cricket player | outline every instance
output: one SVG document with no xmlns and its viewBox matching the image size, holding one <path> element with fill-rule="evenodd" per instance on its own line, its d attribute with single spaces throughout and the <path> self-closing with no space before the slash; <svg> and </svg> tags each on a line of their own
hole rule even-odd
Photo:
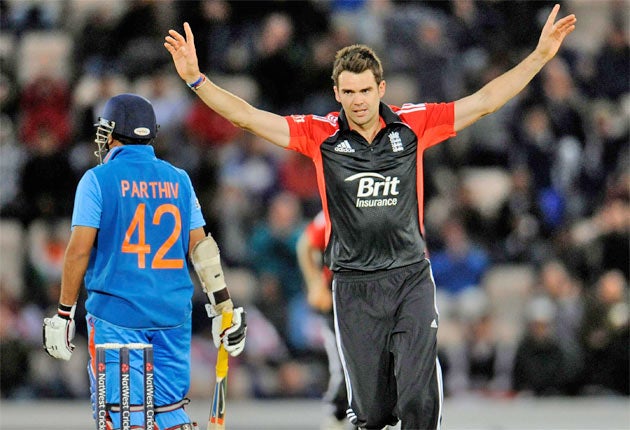
<svg viewBox="0 0 630 430">
<path fill-rule="evenodd" d="M 329 325 L 329 330 L 324 332 L 324 338 L 329 370 L 329 385 L 324 400 L 330 408 L 322 425 L 321 430 L 341 430 L 345 428 L 344 422 L 348 407 L 346 387 L 341 368 L 340 358 L 335 344 L 333 315 L 332 314 L 332 272 L 323 263 L 323 254 L 325 250 L 326 237 L 325 232 L 325 216 L 321 210 L 308 224 L 300 236 L 296 248 L 299 265 L 306 285 L 308 302 L 311 307 L 325 316 Z"/>
<path fill-rule="evenodd" d="M 447 139 L 484 116 L 493 113 L 519 93 L 558 51 L 565 37 L 575 29 L 576 18 L 573 14 L 555 21 L 560 8 L 557 4 L 549 14 L 535 49 L 518 64 L 471 95 L 449 103 L 411 103 L 396 107 L 381 102 L 387 88 L 381 63 L 372 49 L 364 45 L 353 45 L 338 50 L 333 66 L 332 76 L 334 96 L 341 105 L 341 110 L 324 116 L 310 115 L 281 116 L 259 109 L 217 85 L 200 72 L 190 25 L 184 22 L 184 35 L 170 29 L 164 45 L 171 55 L 178 74 L 209 107 L 236 125 L 281 147 L 297 151 L 311 158 L 314 162 L 326 223 L 325 263 L 333 272 L 333 302 L 338 348 L 345 375 L 349 406 L 347 417 L 359 428 L 378 429 L 401 421 L 402 430 L 440 429 L 443 397 L 441 373 L 436 344 L 439 321 L 430 262 L 426 257 L 423 221 L 423 151 Z"/>
<path fill-rule="evenodd" d="M 156 157 L 151 143 L 158 131 L 154 110 L 149 100 L 134 94 L 120 94 L 109 99 L 98 121 L 96 135 L 98 165 L 84 174 L 77 187 L 72 220 L 72 232 L 65 254 L 57 315 L 44 320 L 43 340 L 45 350 L 54 358 L 69 360 L 73 351 L 74 315 L 81 285 L 84 281 L 88 293 L 86 303 L 90 361 L 88 368 L 91 383 L 92 405 L 95 412 L 95 345 L 105 343 L 146 343 L 154 345 L 154 387 L 155 429 L 191 430 L 194 425 L 184 408 L 189 387 L 193 284 L 186 259 L 190 255 L 209 298 L 209 315 L 213 316 L 212 329 L 215 345 L 222 343 L 231 355 L 238 355 L 244 348 L 246 329 L 245 313 L 242 308 L 234 309 L 223 277 L 216 242 L 204 232 L 205 222 L 194 190 L 187 173 Z M 107 429 L 121 428 L 121 419 L 118 407 L 120 401 L 117 351 L 107 351 Z M 142 360 L 141 351 L 131 350 L 131 405 L 130 428 L 144 428 L 142 410 L 143 397 Z M 221 313 L 227 308 L 234 310 L 231 327 L 221 333 Z M 202 253 L 194 252 L 200 244 L 204 244 Z M 208 280 L 208 270 L 214 273 Z"/>
</svg>

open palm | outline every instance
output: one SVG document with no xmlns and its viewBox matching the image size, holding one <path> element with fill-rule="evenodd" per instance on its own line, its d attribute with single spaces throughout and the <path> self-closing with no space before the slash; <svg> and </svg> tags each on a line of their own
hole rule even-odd
<svg viewBox="0 0 630 430">
<path fill-rule="evenodd" d="M 575 29 L 576 17 L 572 14 L 561 19 L 554 23 L 560 7 L 557 3 L 549 15 L 541 33 L 536 50 L 547 60 L 548 60 L 555 56 L 559 49 L 565 37 Z"/>
<path fill-rule="evenodd" d="M 166 36 L 164 45 L 171 55 L 178 74 L 183 79 L 187 82 L 193 82 L 200 76 L 200 72 L 194 42 L 194 37 L 190 26 L 187 22 L 183 24 L 186 38 L 176 31 L 171 29 L 168 36 Z"/>
</svg>

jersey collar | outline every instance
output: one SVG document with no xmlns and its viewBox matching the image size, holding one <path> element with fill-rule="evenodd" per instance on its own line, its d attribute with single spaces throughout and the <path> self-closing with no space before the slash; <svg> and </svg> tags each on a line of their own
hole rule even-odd
<svg viewBox="0 0 630 430">
<path fill-rule="evenodd" d="M 104 159 L 102 164 L 104 164 L 113 159 L 122 157 L 127 158 L 148 158 L 146 157 L 156 158 L 153 146 L 149 145 L 125 145 L 121 146 L 118 146 L 110 150 Z"/>
<path fill-rule="evenodd" d="M 382 127 L 384 127 L 390 124 L 397 122 L 401 122 L 400 118 L 389 106 L 382 102 L 380 102 L 379 109 L 379 117 Z M 338 122 L 340 131 L 349 131 L 351 130 L 344 110 L 341 108 L 338 119 Z"/>
</svg>

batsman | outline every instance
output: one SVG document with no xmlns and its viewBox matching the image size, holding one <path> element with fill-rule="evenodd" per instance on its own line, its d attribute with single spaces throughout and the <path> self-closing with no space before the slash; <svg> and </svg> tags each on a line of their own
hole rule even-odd
<svg viewBox="0 0 630 430">
<path fill-rule="evenodd" d="M 105 343 L 144 343 L 154 345 L 154 422 L 143 422 L 143 360 L 140 351 L 131 350 L 130 429 L 186 430 L 198 428 L 185 411 L 190 381 L 191 319 L 194 286 L 188 264 L 190 258 L 210 301 L 207 306 L 215 345 L 235 356 L 243 352 L 247 330 L 246 315 L 242 307 L 234 308 L 224 277 L 217 244 L 204 230 L 205 222 L 191 181 L 186 172 L 156 157 L 152 143 L 158 131 L 155 113 L 149 100 L 134 94 L 118 94 L 107 101 L 96 126 L 97 157 L 100 164 L 84 173 L 76 190 L 70 238 L 64 258 L 58 313 L 43 322 L 43 342 L 45 351 L 56 359 L 69 360 L 74 349 L 74 314 L 83 281 L 87 291 L 86 307 L 90 361 L 88 365 L 93 413 L 98 429 L 121 429 L 118 356 L 111 350 L 106 357 L 106 417 L 96 416 L 95 345 Z M 223 324 L 223 313 L 232 314 L 231 324 Z"/>
</svg>

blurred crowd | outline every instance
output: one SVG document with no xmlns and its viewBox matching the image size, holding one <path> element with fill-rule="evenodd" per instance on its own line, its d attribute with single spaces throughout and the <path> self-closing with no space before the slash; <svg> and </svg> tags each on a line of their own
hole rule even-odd
<svg viewBox="0 0 630 430">
<path fill-rule="evenodd" d="M 191 23 L 202 70 L 218 83 L 256 105 L 280 114 L 313 113 L 322 115 L 339 109 L 332 92 L 331 68 L 336 50 L 351 43 L 369 43 L 384 63 L 388 103 L 452 101 L 471 93 L 516 63 L 533 49 L 553 1 L 450 0 L 446 1 L 344 0 L 296 1 L 0 0 L 0 290 L 1 394 L 3 398 L 86 397 L 88 388 L 84 309 L 78 305 L 76 350 L 70 363 L 49 359 L 41 348 L 41 320 L 56 310 L 63 254 L 69 234 L 75 187 L 83 172 L 96 164 L 93 124 L 105 100 L 119 92 L 136 92 L 152 100 L 160 127 L 154 146 L 158 155 L 189 172 L 201 202 L 207 226 L 219 244 L 227 280 L 235 302 L 247 310 L 249 327 L 246 351 L 230 363 L 230 395 L 236 397 L 320 397 L 325 390 L 328 376 L 323 331 L 326 320 L 308 307 L 294 249 L 300 232 L 321 207 L 312 162 L 299 154 L 280 149 L 231 125 L 204 106 L 177 76 L 162 42 L 169 28 L 181 29 L 183 21 Z M 577 13 L 579 25 L 560 52 L 519 96 L 499 111 L 425 153 L 426 236 L 439 296 L 440 322 L 439 347 L 447 396 L 629 395 L 630 156 L 630 59 L 628 3 L 623 0 L 564 0 L 560 14 Z M 213 382 L 215 352 L 200 290 L 194 301 L 192 395 L 208 396 Z"/>
</svg>

